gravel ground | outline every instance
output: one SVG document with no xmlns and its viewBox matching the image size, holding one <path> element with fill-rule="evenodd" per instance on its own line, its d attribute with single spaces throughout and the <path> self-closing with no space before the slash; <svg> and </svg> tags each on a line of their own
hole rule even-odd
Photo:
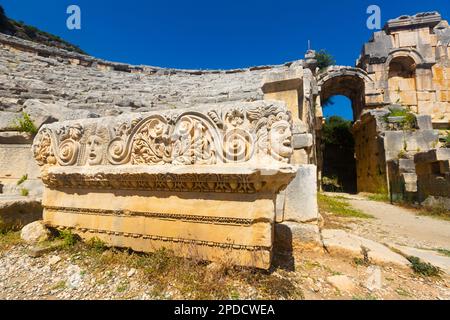
<svg viewBox="0 0 450 320">
<path fill-rule="evenodd" d="M 86 255 L 83 251 L 60 249 L 50 252 L 38 257 L 29 257 L 28 252 L 29 247 L 23 244 L 16 244 L 0 252 L 0 299 L 184 299 L 191 299 L 199 296 L 198 292 L 190 292 L 185 290 L 176 283 L 181 279 L 169 279 L 164 288 L 157 288 L 158 283 L 148 276 L 144 267 L 131 268 L 126 260 L 113 263 L 99 263 L 99 258 Z M 354 263 L 353 257 L 328 255 L 321 248 L 296 245 L 294 253 L 295 261 L 295 271 L 277 269 L 268 274 L 264 274 L 253 283 L 246 282 L 232 276 L 225 279 L 233 288 L 226 298 L 237 299 L 255 299 L 267 297 L 267 290 L 272 290 L 270 297 L 277 299 L 293 298 L 320 299 L 450 299 L 450 284 L 448 276 L 427 278 L 416 275 L 410 269 L 386 265 L 361 266 Z M 347 278 L 355 286 L 348 291 L 332 284 L 329 278 L 338 275 Z M 292 291 L 302 292 L 300 297 L 291 295 Z M 214 264 L 205 267 L 215 273 Z M 110 255 L 112 250 L 108 250 L 98 255 Z M 200 290 L 211 290 L 207 286 Z M 217 281 L 217 286 L 225 285 Z M 215 280 L 208 282 L 214 284 Z M 266 286 L 260 285 L 267 282 Z M 196 286 L 193 290 L 199 290 Z"/>
</svg>

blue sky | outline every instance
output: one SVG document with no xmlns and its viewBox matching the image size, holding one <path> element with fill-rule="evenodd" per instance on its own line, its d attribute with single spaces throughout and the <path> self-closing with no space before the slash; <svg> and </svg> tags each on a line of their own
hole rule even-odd
<svg viewBox="0 0 450 320">
<path fill-rule="evenodd" d="M 382 25 L 386 20 L 405 14 L 437 10 L 446 18 L 450 19 L 450 0 L 400 0 L 392 1 L 358 0 L 322 1 L 246 0 L 141 0 L 118 1 L 114 0 L 0 0 L 8 16 L 57 35 L 79 46 L 91 55 L 108 60 L 165 67 L 205 69 L 225 69 L 268 64 L 278 64 L 302 58 L 307 48 L 307 40 L 311 41 L 313 50 L 324 48 L 334 55 L 338 64 L 354 65 L 362 46 L 370 37 L 373 31 L 366 28 L 366 8 L 373 3 L 381 7 Z M 71 3 L 81 7 L 82 30 L 68 30 L 66 26 L 66 9 Z M 327 114 L 343 108 L 345 99 L 337 99 L 335 105 L 326 110 Z M 348 107 L 346 112 L 340 111 L 341 115 L 352 118 Z"/>
</svg>

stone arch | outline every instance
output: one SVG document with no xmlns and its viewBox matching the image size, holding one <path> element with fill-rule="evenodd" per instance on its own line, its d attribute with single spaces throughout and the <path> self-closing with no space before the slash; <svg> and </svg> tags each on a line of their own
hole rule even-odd
<svg viewBox="0 0 450 320">
<path fill-rule="evenodd" d="M 391 103 L 404 105 L 413 108 L 417 108 L 417 74 L 416 72 L 417 66 L 423 64 L 423 58 L 419 53 L 412 49 L 401 49 L 391 52 L 385 64 L 386 76 L 386 87 L 385 94 L 387 95 L 386 100 Z"/>
<path fill-rule="evenodd" d="M 365 101 L 365 96 L 366 88 L 373 88 L 374 84 L 367 72 L 359 68 L 342 66 L 332 66 L 317 76 L 318 94 L 322 102 L 336 95 L 341 95 L 346 97 L 350 100 L 353 113 L 353 120 L 358 120 L 366 106 Z M 357 188 L 357 173 L 356 169 L 357 163 L 354 154 L 354 147 L 344 144 L 340 145 L 328 144 L 328 145 L 320 141 L 316 144 L 320 147 L 318 153 L 319 178 L 323 183 L 322 176 L 334 179 L 337 179 L 339 185 L 347 192 L 356 192 Z M 319 139 L 321 139 L 321 133 L 318 133 Z"/>
<path fill-rule="evenodd" d="M 400 48 L 391 51 L 388 56 L 385 63 L 385 69 L 387 70 L 393 59 L 395 59 L 401 57 L 409 57 L 414 60 L 415 64 L 418 65 L 423 64 L 425 61 L 422 55 L 417 50 L 410 48 Z"/>
<path fill-rule="evenodd" d="M 365 71 L 359 68 L 338 66 L 328 67 L 328 69 L 318 76 L 318 85 L 321 101 L 324 101 L 335 95 L 341 95 L 345 96 L 351 100 L 353 112 L 354 120 L 357 120 L 365 107 L 365 88 L 371 85 L 373 81 Z"/>
</svg>

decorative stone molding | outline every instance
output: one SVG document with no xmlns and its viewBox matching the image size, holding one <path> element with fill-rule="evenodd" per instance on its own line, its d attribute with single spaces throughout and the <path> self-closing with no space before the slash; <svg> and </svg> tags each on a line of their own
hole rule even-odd
<svg viewBox="0 0 450 320">
<path fill-rule="evenodd" d="M 34 155 L 39 165 L 79 166 L 112 165 L 122 165 L 126 164 L 137 165 L 191 165 L 205 164 L 209 165 L 229 163 L 268 161 L 274 160 L 287 163 L 292 152 L 291 139 L 292 132 L 291 117 L 281 103 L 271 102 L 246 103 L 219 108 L 207 108 L 202 110 L 168 111 L 160 113 L 135 114 L 116 118 L 88 119 L 81 121 L 70 121 L 43 126 L 35 139 L 33 149 Z"/>
</svg>

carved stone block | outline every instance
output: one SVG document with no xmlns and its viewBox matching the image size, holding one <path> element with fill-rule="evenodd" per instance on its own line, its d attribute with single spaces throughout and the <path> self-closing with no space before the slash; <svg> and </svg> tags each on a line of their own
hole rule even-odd
<svg viewBox="0 0 450 320">
<path fill-rule="evenodd" d="M 283 103 L 262 101 L 221 106 L 217 108 L 207 107 L 194 109 L 169 111 L 55 123 L 43 126 L 34 141 L 33 149 L 35 157 L 42 170 L 42 177 L 45 187 L 43 198 L 44 220 L 48 225 L 72 229 L 83 238 L 98 237 L 112 246 L 129 247 L 139 251 L 154 251 L 163 247 L 173 250 L 177 255 L 208 260 L 229 262 L 240 265 L 269 268 L 271 263 L 276 195 L 287 186 L 296 173 L 296 167 L 287 163 L 292 153 L 292 123 L 290 115 Z"/>
</svg>

